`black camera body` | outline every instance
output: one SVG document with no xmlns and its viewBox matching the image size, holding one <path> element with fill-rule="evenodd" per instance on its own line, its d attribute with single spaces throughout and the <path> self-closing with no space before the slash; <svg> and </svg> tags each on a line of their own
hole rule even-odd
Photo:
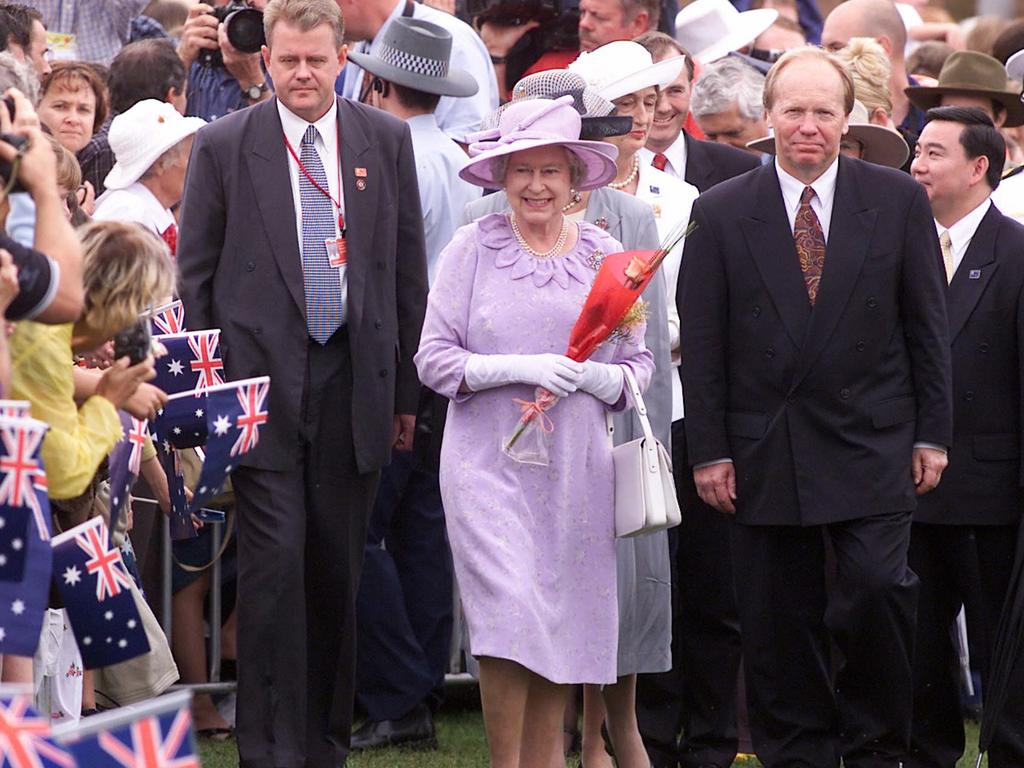
<svg viewBox="0 0 1024 768">
<path fill-rule="evenodd" d="M 27 148 L 29 142 L 26 137 L 10 134 L 0 133 L 0 141 L 8 144 L 14 147 L 19 151 Z M 4 160 L 0 160 L 0 189 L 4 188 L 6 184 L 11 182 L 11 178 L 14 171 L 12 164 Z M 26 191 L 19 179 L 14 179 L 8 193 L 22 192 Z M 10 115 L 13 120 L 14 114 L 13 98 L 6 97 L 5 99 Z"/>
<path fill-rule="evenodd" d="M 263 12 L 249 6 L 247 0 L 230 0 L 227 4 L 215 7 L 211 14 L 224 26 L 228 40 L 239 52 L 250 54 L 259 52 L 266 41 L 263 24 Z M 219 48 L 200 50 L 198 60 L 204 67 L 224 67 L 223 56 Z"/>
<path fill-rule="evenodd" d="M 146 359 L 151 354 L 152 341 L 150 320 L 148 316 L 143 316 L 138 322 L 114 336 L 114 359 L 117 360 L 123 357 L 128 356 L 130 365 L 135 365 Z"/>
</svg>

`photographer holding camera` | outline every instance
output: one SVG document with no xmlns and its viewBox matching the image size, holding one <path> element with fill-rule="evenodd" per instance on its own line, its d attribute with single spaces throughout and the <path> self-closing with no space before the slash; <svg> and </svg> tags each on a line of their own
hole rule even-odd
<svg viewBox="0 0 1024 768">
<path fill-rule="evenodd" d="M 209 121 L 268 99 L 273 94 L 261 64 L 260 47 L 263 43 L 262 12 L 268 0 L 228 0 L 216 3 L 216 7 L 200 3 L 191 8 L 178 45 L 178 54 L 189 71 L 186 114 Z"/>
</svg>

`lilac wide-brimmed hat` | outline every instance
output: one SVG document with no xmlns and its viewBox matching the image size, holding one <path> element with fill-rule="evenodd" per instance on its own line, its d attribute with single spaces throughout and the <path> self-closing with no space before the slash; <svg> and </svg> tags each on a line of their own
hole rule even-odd
<svg viewBox="0 0 1024 768">
<path fill-rule="evenodd" d="M 584 168 L 583 177 L 573 188 L 582 191 L 601 187 L 614 179 L 616 174 L 615 158 L 619 152 L 614 145 L 605 142 L 580 140 L 581 116 L 573 106 L 573 97 L 568 95 L 554 100 L 530 99 L 512 103 L 501 114 L 497 128 L 471 135 L 469 149 L 470 159 L 459 174 L 462 179 L 475 185 L 490 188 L 504 187 L 504 178 L 495 178 L 496 160 L 518 152 L 548 146 L 563 146 L 580 160 Z"/>
</svg>

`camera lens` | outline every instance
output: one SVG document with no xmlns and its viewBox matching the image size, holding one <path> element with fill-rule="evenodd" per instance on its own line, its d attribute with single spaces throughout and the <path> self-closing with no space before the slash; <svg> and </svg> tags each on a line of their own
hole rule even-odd
<svg viewBox="0 0 1024 768">
<path fill-rule="evenodd" d="M 240 53 L 258 53 L 265 42 L 262 11 L 249 8 L 235 11 L 229 14 L 225 20 L 225 31 L 229 41 Z"/>
</svg>

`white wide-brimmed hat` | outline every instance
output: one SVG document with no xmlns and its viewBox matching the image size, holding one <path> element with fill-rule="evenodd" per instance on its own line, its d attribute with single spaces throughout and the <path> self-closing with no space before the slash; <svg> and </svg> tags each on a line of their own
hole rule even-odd
<svg viewBox="0 0 1024 768">
<path fill-rule="evenodd" d="M 460 171 L 459 176 L 469 183 L 487 188 L 502 188 L 505 179 L 496 177 L 496 159 L 522 151 L 547 146 L 562 146 L 580 160 L 584 168 L 583 178 L 573 187 L 579 192 L 603 186 L 615 178 L 618 149 L 608 142 L 580 140 L 581 116 L 573 106 L 573 96 L 567 95 L 554 100 L 528 99 L 511 103 L 500 116 L 498 128 L 468 136 L 472 142 L 469 147 L 470 160 Z"/>
<path fill-rule="evenodd" d="M 205 125 L 205 121 L 197 117 L 184 117 L 169 103 L 153 99 L 147 99 L 137 103 L 113 119 L 108 134 L 108 140 L 116 162 L 104 181 L 106 189 L 123 189 L 134 183 L 159 159 L 161 155 Z"/>
<path fill-rule="evenodd" d="M 685 56 L 679 55 L 655 63 L 650 52 L 640 44 L 630 41 L 614 41 L 588 52 L 581 53 L 577 59 L 569 65 L 568 69 L 582 76 L 601 96 L 610 101 L 650 87 L 664 88 L 677 79 L 685 65 Z"/>
<path fill-rule="evenodd" d="M 778 11 L 766 8 L 740 12 L 727 0 L 695 0 L 676 14 L 676 40 L 702 64 L 710 63 L 751 43 L 774 23 L 778 16 Z"/>
<path fill-rule="evenodd" d="M 909 156 L 909 147 L 903 136 L 893 129 L 870 123 L 867 108 L 859 100 L 855 100 L 853 109 L 848 119 L 849 128 L 845 136 L 861 143 L 863 147 L 862 159 L 870 163 L 901 169 Z M 745 145 L 751 149 L 772 154 L 776 151 L 774 134 L 749 142 Z"/>
<path fill-rule="evenodd" d="M 1018 81 L 1024 81 L 1024 49 L 1015 53 L 1008 58 L 1005 65 L 1008 76 L 1012 79 Z"/>
</svg>

